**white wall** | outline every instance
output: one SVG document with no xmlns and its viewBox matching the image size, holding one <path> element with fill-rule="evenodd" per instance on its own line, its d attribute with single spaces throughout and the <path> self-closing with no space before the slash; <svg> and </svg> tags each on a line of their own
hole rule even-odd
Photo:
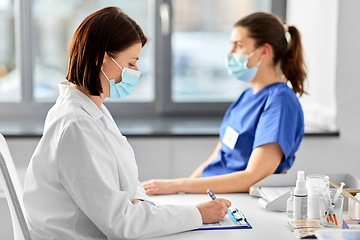
<svg viewBox="0 0 360 240">
<path fill-rule="evenodd" d="M 335 120 L 336 122 L 336 91 L 335 87 L 336 77 L 336 56 L 337 44 L 338 0 L 287 0 L 287 16 L 286 21 L 287 25 L 294 26 L 300 31 L 305 62 L 307 66 L 306 93 L 300 99 L 305 115 L 305 122 L 307 127 L 322 127 L 326 129 L 336 129 Z"/>
<path fill-rule="evenodd" d="M 336 83 L 335 87 L 336 93 L 337 111 L 336 124 L 340 131 L 340 138 L 305 138 L 302 143 L 297 155 L 297 160 L 293 167 L 296 169 L 303 169 L 307 172 L 322 172 L 326 173 L 349 172 L 360 179 L 360 163 L 359 158 L 360 142 L 359 138 L 360 134 L 360 96 L 359 92 L 360 86 L 360 60 L 359 56 L 360 52 L 360 47 L 359 43 L 360 35 L 360 15 L 357 10 L 360 9 L 360 1 L 356 0 L 339 1 L 323 1 L 323 9 L 318 9 L 317 16 L 327 15 L 321 11 L 326 11 L 331 6 L 338 5 L 337 37 L 336 42 L 336 72 L 335 70 Z M 326 58 L 334 56 L 330 49 L 329 56 L 324 50 L 320 56 L 317 56 L 317 61 L 326 62 Z M 311 18 L 311 10 L 307 8 L 301 13 L 306 17 Z M 328 76 L 326 71 L 334 72 L 330 64 L 329 67 L 324 69 L 324 76 Z M 328 45 L 327 41 L 334 42 L 334 39 L 328 39 L 324 38 L 324 45 Z M 319 32 L 323 32 L 322 25 L 317 25 Z M 324 94 L 329 90 L 325 85 L 323 88 Z M 304 0 L 300 2 L 304 5 Z"/>
</svg>

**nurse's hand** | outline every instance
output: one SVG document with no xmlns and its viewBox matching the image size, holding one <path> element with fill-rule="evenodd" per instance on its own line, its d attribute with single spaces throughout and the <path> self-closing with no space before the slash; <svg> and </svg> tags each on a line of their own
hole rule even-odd
<svg viewBox="0 0 360 240">
<path fill-rule="evenodd" d="M 181 190 L 180 188 L 182 179 L 174 179 L 172 180 L 150 180 L 143 182 L 142 183 L 147 195 L 151 195 L 170 194 L 174 194 L 182 191 Z"/>
<path fill-rule="evenodd" d="M 203 224 L 220 222 L 228 212 L 228 208 L 231 206 L 231 202 L 225 199 L 217 198 L 217 199 L 207 202 L 196 205 L 202 217 Z"/>
</svg>

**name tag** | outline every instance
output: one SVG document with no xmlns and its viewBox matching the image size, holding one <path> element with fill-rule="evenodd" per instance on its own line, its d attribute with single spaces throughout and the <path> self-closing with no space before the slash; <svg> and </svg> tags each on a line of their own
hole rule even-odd
<svg viewBox="0 0 360 240">
<path fill-rule="evenodd" d="M 239 134 L 239 133 L 234 130 L 234 129 L 229 126 L 228 125 L 225 131 L 224 137 L 222 139 L 222 143 L 226 145 L 228 147 L 233 150 L 237 141 Z"/>
</svg>

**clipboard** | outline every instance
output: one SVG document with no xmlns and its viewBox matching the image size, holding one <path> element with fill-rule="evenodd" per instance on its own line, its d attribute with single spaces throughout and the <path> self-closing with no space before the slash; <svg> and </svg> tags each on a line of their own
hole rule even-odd
<svg viewBox="0 0 360 240">
<path fill-rule="evenodd" d="M 252 229 L 252 227 L 245 217 L 244 217 L 238 209 L 236 209 L 232 211 L 229 209 L 227 214 L 221 221 L 217 223 L 207 224 L 203 224 L 202 227 L 192 230 L 194 231 L 207 230 L 214 230 L 235 229 Z"/>
</svg>

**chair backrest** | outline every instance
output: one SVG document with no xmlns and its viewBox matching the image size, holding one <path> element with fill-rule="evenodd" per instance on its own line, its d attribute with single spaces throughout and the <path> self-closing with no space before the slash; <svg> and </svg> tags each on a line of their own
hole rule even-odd
<svg viewBox="0 0 360 240">
<path fill-rule="evenodd" d="M 29 231 L 23 212 L 24 208 L 22 198 L 22 187 L 13 161 L 7 144 L 5 139 L 1 133 L 0 135 L 0 183 L 4 191 L 10 211 L 13 229 L 14 235 L 14 240 L 31 240 L 31 237 Z"/>
</svg>

